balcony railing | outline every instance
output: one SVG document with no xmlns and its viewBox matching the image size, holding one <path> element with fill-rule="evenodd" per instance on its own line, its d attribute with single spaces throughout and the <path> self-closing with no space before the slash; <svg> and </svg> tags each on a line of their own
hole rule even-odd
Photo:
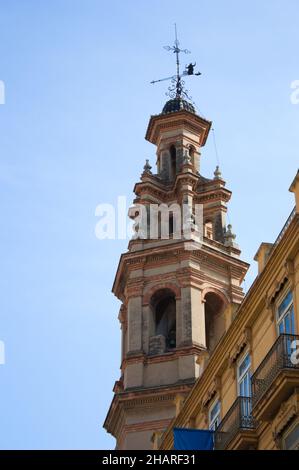
<svg viewBox="0 0 299 470">
<path fill-rule="evenodd" d="M 256 425 L 255 421 L 251 414 L 252 406 L 252 399 L 248 397 L 238 397 L 223 419 L 218 427 L 215 432 L 215 450 L 222 450 L 226 449 L 229 444 L 232 440 L 238 433 L 242 431 L 246 431 L 255 429 Z"/>
<path fill-rule="evenodd" d="M 276 341 L 260 365 L 252 376 L 253 407 L 255 407 L 262 397 L 269 389 L 274 381 L 282 370 L 286 370 L 299 369 L 299 363 L 293 359 L 292 354 L 293 350 L 293 341 L 299 340 L 299 335 L 281 334 Z"/>
</svg>

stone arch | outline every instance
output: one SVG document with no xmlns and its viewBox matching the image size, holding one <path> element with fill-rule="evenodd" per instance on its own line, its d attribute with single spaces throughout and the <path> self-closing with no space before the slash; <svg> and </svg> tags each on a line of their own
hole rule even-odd
<svg viewBox="0 0 299 470">
<path fill-rule="evenodd" d="M 221 298 L 226 306 L 231 302 L 231 299 L 227 292 L 221 289 L 205 284 L 202 290 L 202 299 L 204 299 L 207 294 L 211 292 L 215 294 Z"/>
<path fill-rule="evenodd" d="M 212 218 L 208 218 L 204 220 L 204 234 L 203 232 L 204 237 L 211 239 L 214 239 L 214 222 Z"/>
<path fill-rule="evenodd" d="M 173 145 L 171 145 L 169 149 L 170 159 L 170 179 L 173 180 L 175 179 L 177 171 L 177 151 L 175 146 Z"/>
<path fill-rule="evenodd" d="M 171 290 L 174 294 L 175 295 L 175 299 L 177 300 L 181 298 L 181 292 L 179 287 L 175 283 L 171 282 L 159 282 L 161 283 L 150 286 L 148 289 L 145 290 L 143 297 L 143 305 L 149 305 L 152 297 L 155 293 L 156 292 L 161 289 L 167 289 Z"/>
<path fill-rule="evenodd" d="M 175 294 L 171 290 L 167 289 L 160 289 L 152 296 L 151 301 L 152 312 L 154 316 L 155 337 L 159 335 L 165 337 L 165 344 L 166 348 L 171 349 L 176 346 L 176 305 Z"/>
<path fill-rule="evenodd" d="M 210 353 L 212 352 L 225 332 L 225 317 L 224 313 L 227 306 L 229 302 L 228 296 L 220 290 L 210 287 L 206 287 L 202 293 L 202 297 L 204 301 L 205 317 L 205 333 L 206 347 Z"/>
<path fill-rule="evenodd" d="M 174 289 L 160 284 L 157 289 L 152 289 L 148 292 L 149 300 L 149 324 L 151 325 L 149 333 L 149 354 L 153 355 L 156 354 L 162 354 L 167 351 L 174 349 L 176 345 L 177 328 L 176 321 L 176 314 L 177 306 L 176 304 L 177 296 Z"/>
</svg>

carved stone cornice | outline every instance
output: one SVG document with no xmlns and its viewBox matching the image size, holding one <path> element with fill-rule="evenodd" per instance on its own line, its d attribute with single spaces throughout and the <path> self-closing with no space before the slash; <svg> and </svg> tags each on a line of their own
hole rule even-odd
<svg viewBox="0 0 299 470">
<path fill-rule="evenodd" d="M 175 385 L 171 385 L 159 388 L 159 394 L 157 394 L 156 388 L 150 389 L 143 389 L 136 391 L 126 391 L 115 394 L 109 410 L 104 423 L 104 428 L 115 436 L 118 436 L 122 431 L 125 424 L 125 417 L 126 411 L 138 408 L 147 409 L 151 409 L 154 403 L 161 404 L 161 406 L 166 405 L 173 405 L 174 400 L 176 395 L 179 393 L 186 395 L 191 389 L 194 383 L 195 382 L 189 383 Z"/>
<path fill-rule="evenodd" d="M 235 345 L 229 356 L 229 366 L 235 370 L 235 366 L 236 362 L 245 349 L 246 348 L 248 348 L 249 353 L 251 352 L 252 348 L 252 331 L 250 327 L 245 327 L 240 338 Z"/>
<path fill-rule="evenodd" d="M 275 302 L 276 299 L 278 295 L 281 291 L 285 285 L 288 279 L 285 270 L 282 271 L 284 272 L 281 272 L 278 278 L 275 283 L 273 283 L 271 291 L 269 291 L 268 298 L 268 302 Z"/>
<path fill-rule="evenodd" d="M 285 267 L 286 275 L 288 279 L 290 285 L 290 289 L 293 290 L 295 285 L 295 273 L 294 260 L 292 259 L 287 259 L 285 263 Z"/>
<path fill-rule="evenodd" d="M 216 395 L 216 394 L 220 392 L 221 388 L 221 377 L 217 376 L 215 376 L 215 377 L 211 386 L 204 396 L 202 402 L 202 404 L 203 410 L 207 409 Z"/>
<path fill-rule="evenodd" d="M 201 346 L 193 345 L 188 344 L 188 345 L 180 347 L 168 352 L 159 355 L 155 355 L 151 356 L 147 355 L 142 351 L 134 351 L 127 353 L 126 358 L 124 358 L 122 362 L 121 367 L 123 369 L 129 365 L 136 364 L 141 362 L 145 365 L 177 361 L 178 358 L 188 356 L 197 355 L 201 354 L 202 348 Z"/>
<path fill-rule="evenodd" d="M 209 191 L 203 192 L 199 194 L 197 193 L 194 198 L 194 202 L 199 203 L 204 203 L 214 201 L 222 201 L 226 203 L 229 202 L 232 193 L 228 190 L 225 188 L 218 188 L 220 189 L 216 189 Z"/>
<path fill-rule="evenodd" d="M 159 137 L 167 130 L 178 128 L 188 129 L 196 135 L 197 135 L 199 140 L 198 142 L 200 146 L 204 146 L 212 123 L 197 115 L 185 110 L 181 110 L 175 113 L 161 114 L 151 116 L 146 133 L 145 139 L 147 140 L 155 145 L 159 145 Z"/>
</svg>

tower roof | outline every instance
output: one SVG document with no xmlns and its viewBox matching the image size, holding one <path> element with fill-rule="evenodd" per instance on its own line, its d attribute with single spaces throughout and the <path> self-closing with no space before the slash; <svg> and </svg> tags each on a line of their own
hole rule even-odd
<svg viewBox="0 0 299 470">
<path fill-rule="evenodd" d="M 176 97 L 167 101 L 163 108 L 162 113 L 163 114 L 165 114 L 173 112 L 177 112 L 183 110 L 189 111 L 190 112 L 196 114 L 195 108 L 192 103 L 191 103 L 184 99 L 179 96 Z"/>
</svg>

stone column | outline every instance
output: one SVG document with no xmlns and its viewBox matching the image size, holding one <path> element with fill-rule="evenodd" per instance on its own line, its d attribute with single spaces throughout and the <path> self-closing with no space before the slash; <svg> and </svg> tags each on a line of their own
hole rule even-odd
<svg viewBox="0 0 299 470">
<path fill-rule="evenodd" d="M 181 290 L 181 319 L 182 323 L 181 328 L 181 340 L 179 346 L 184 346 L 191 345 L 192 341 L 191 318 L 191 291 L 190 287 L 183 287 Z"/>
<path fill-rule="evenodd" d="M 205 347 L 206 342 L 205 337 L 205 310 L 200 289 L 189 286 L 182 288 L 181 309 L 182 327 L 181 325 L 182 332 L 180 340 L 181 345 L 189 345 L 193 344 Z"/>
<path fill-rule="evenodd" d="M 127 352 L 126 356 L 128 360 L 132 356 L 139 356 L 138 362 L 128 362 L 124 369 L 124 386 L 125 390 L 135 388 L 142 387 L 143 383 L 143 363 L 140 359 L 140 354 L 142 354 L 142 296 L 131 297 L 128 302 L 128 307 L 127 311 L 128 315 L 127 344 Z"/>
<path fill-rule="evenodd" d="M 181 299 L 176 299 L 176 347 L 178 347 L 182 344 L 183 340 L 183 327 L 184 329 L 183 317 L 181 307 Z"/>
<path fill-rule="evenodd" d="M 169 151 L 161 151 L 160 154 L 160 174 L 163 180 L 169 180 L 170 176 L 170 158 Z"/>
<path fill-rule="evenodd" d="M 206 345 L 206 339 L 205 318 L 205 302 L 202 298 L 202 293 L 200 289 L 191 286 L 191 314 L 192 336 L 192 342 L 193 344 L 205 347 Z"/>
<path fill-rule="evenodd" d="M 128 319 L 127 342 L 127 350 L 128 354 L 139 353 L 142 351 L 142 297 L 140 296 L 138 297 L 134 297 L 129 299 L 128 306 Z"/>
<path fill-rule="evenodd" d="M 143 339 L 142 337 L 143 350 L 147 355 L 149 351 L 149 341 L 150 337 L 154 335 L 154 332 L 153 317 L 150 305 L 145 305 L 142 307 L 143 329 Z"/>
<path fill-rule="evenodd" d="M 125 307 L 123 304 L 120 309 L 119 315 L 118 318 L 120 322 L 121 332 L 121 364 L 126 354 L 126 348 L 125 335 L 126 335 L 125 331 L 126 327 L 125 316 Z"/>
</svg>

